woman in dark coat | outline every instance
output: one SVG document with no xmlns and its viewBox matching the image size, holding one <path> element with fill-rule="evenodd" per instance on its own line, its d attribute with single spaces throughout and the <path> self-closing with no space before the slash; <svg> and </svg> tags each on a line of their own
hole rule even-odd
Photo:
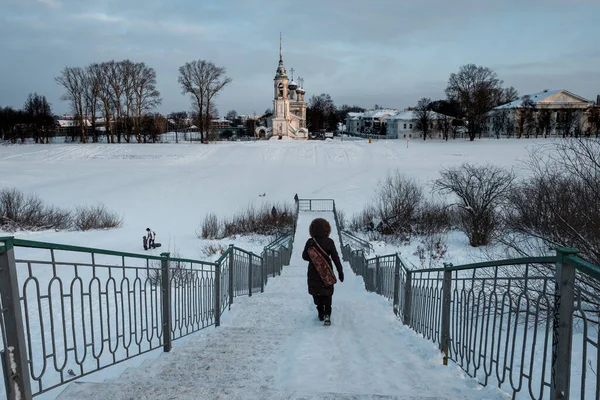
<svg viewBox="0 0 600 400">
<path fill-rule="evenodd" d="M 331 227 L 328 221 L 322 218 L 316 218 L 311 223 L 309 230 L 311 238 L 307 240 L 302 256 L 304 260 L 309 261 L 307 275 L 308 291 L 313 297 L 314 302 L 317 307 L 319 320 L 324 321 L 329 326 L 330 321 L 332 298 L 334 291 L 333 285 L 329 286 L 325 285 L 309 256 L 308 249 L 313 246 L 319 251 L 321 251 L 314 242 L 316 241 L 323 251 L 327 253 L 329 264 L 333 261 L 338 273 L 339 280 L 343 283 L 344 275 L 342 265 L 334 242 L 329 236 L 331 232 Z"/>
</svg>

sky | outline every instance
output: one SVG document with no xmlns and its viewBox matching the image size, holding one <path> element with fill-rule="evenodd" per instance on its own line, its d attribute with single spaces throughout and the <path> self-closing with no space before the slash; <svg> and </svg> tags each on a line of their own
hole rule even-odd
<svg viewBox="0 0 600 400">
<path fill-rule="evenodd" d="M 46 96 L 56 114 L 69 112 L 69 104 L 60 100 L 63 89 L 53 80 L 65 66 L 85 66 L 94 62 L 129 59 L 155 68 L 162 102 L 157 111 L 164 113 L 192 109 L 188 96 L 182 94 L 177 80 L 179 67 L 189 61 L 203 59 L 225 68 L 232 81 L 216 99 L 221 116 L 234 109 L 241 114 L 261 113 L 272 106 L 273 80 L 278 63 L 279 35 L 283 35 L 283 59 L 289 75 L 293 66 L 295 77 L 303 76 L 307 99 L 316 94 L 329 93 L 337 105 L 354 104 L 367 108 L 377 105 L 400 109 L 415 105 L 421 97 L 443 98 L 449 75 L 462 65 L 472 63 L 493 69 L 507 86 L 514 86 L 522 95 L 548 89 L 565 89 L 591 100 L 600 94 L 599 0 L 507 0 L 492 2 L 485 0 L 319 0 L 292 1 L 242 0 L 119 0 L 0 0 L 0 106 L 22 107 L 29 92 L 36 92 Z"/>
</svg>

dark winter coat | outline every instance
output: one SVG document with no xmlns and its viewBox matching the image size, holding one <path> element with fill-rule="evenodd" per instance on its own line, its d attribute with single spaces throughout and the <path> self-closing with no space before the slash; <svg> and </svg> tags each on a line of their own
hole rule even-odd
<svg viewBox="0 0 600 400">
<path fill-rule="evenodd" d="M 326 219 L 318 218 L 311 223 L 309 231 L 312 237 L 307 240 L 302 256 L 304 260 L 309 261 L 307 275 L 308 292 L 312 295 L 328 296 L 332 296 L 334 292 L 334 286 L 325 286 L 313 263 L 311 261 L 307 251 L 309 247 L 314 246 L 313 237 L 326 253 L 331 256 L 330 265 L 332 260 L 336 267 L 338 274 L 338 278 L 343 272 L 342 265 L 333 240 L 329 236 L 331 232 L 331 227 Z"/>
</svg>

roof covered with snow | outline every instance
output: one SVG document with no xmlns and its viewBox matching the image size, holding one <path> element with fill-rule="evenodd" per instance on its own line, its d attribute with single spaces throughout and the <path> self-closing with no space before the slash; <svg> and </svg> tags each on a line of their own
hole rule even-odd
<svg viewBox="0 0 600 400">
<path fill-rule="evenodd" d="M 415 111 L 403 111 L 387 119 L 390 120 L 394 120 L 413 121 L 417 119 L 418 119 L 417 114 Z M 430 112 L 432 120 L 433 119 L 437 119 L 444 116 L 441 114 L 437 113 L 433 111 Z"/>
<path fill-rule="evenodd" d="M 568 98 L 571 98 L 575 101 L 569 102 L 558 101 L 555 103 L 571 103 L 575 102 L 586 103 L 590 103 L 590 101 L 580 96 L 574 94 L 566 90 L 562 89 L 556 90 L 546 90 L 541 92 L 525 95 L 518 99 L 514 101 L 494 108 L 494 110 L 508 109 L 519 108 L 522 104 L 525 97 L 528 96 L 532 100 L 534 104 L 538 104 L 539 102 L 543 102 L 547 100 L 551 97 L 562 93 L 564 95 Z"/>
</svg>

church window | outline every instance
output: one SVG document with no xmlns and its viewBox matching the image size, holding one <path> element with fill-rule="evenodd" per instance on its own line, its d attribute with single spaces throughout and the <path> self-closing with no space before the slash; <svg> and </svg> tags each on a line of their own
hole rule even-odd
<svg viewBox="0 0 600 400">
<path fill-rule="evenodd" d="M 413 129 L 413 124 L 410 124 L 409 128 L 412 129 Z"/>
<path fill-rule="evenodd" d="M 407 125 L 408 124 L 404 124 L 403 130 L 404 129 L 406 129 Z"/>
</svg>

